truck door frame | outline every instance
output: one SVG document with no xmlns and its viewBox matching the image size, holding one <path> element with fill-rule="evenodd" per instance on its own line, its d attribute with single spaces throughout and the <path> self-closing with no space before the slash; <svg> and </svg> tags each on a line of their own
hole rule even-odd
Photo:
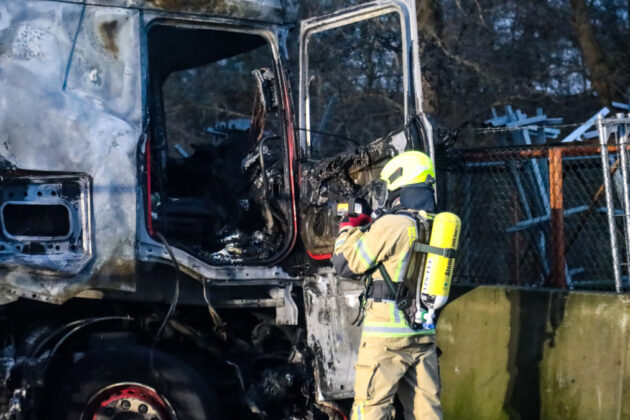
<svg viewBox="0 0 630 420">
<path fill-rule="evenodd" d="M 310 105 L 308 89 L 309 80 L 308 51 L 308 39 L 311 35 L 394 12 L 398 13 L 400 18 L 403 56 L 403 75 L 404 107 L 405 123 L 417 116 L 424 127 L 428 138 L 432 140 L 432 131 L 431 126 L 422 110 L 422 95 L 421 74 L 418 43 L 419 37 L 417 26 L 415 2 L 411 0 L 379 0 L 340 10 L 331 14 L 315 17 L 301 21 L 300 30 L 299 57 L 300 75 L 299 73 L 298 121 L 301 157 L 311 159 L 310 126 Z M 434 159 L 433 141 L 429 141 L 429 155 Z"/>
</svg>

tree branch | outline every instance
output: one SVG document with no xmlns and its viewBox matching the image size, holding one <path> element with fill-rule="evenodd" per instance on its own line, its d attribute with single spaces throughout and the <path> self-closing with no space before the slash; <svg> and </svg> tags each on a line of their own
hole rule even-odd
<svg viewBox="0 0 630 420">
<path fill-rule="evenodd" d="M 474 0 L 475 4 L 477 8 L 479 18 L 481 23 L 484 27 L 488 28 L 488 26 L 483 16 L 483 10 L 478 0 Z"/>
<path fill-rule="evenodd" d="M 457 63 L 470 69 L 482 77 L 488 78 L 488 73 L 487 69 L 483 69 L 480 64 L 469 60 L 453 52 L 446 46 L 442 40 L 441 34 L 442 30 L 441 21 L 437 8 L 436 0 L 418 0 L 417 4 L 418 14 L 417 18 L 419 31 L 425 38 L 429 39 L 449 58 Z"/>
<path fill-rule="evenodd" d="M 610 103 L 614 98 L 614 89 L 611 83 L 612 77 L 612 70 L 604 55 L 600 46 L 596 38 L 591 24 L 588 10 L 586 0 L 569 0 L 573 11 L 572 24 L 577 41 L 581 51 L 582 56 L 591 76 L 591 82 L 603 105 Z"/>
<path fill-rule="evenodd" d="M 480 64 L 466 59 L 450 51 L 438 36 L 432 36 L 433 42 L 442 50 L 445 55 L 451 59 L 459 64 L 467 67 L 471 69 L 486 79 L 488 76 L 487 71 L 483 69 Z"/>
</svg>

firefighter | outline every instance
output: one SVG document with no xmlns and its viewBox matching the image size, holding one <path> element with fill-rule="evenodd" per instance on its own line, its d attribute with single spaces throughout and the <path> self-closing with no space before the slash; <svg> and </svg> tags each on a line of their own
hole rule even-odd
<svg viewBox="0 0 630 420">
<path fill-rule="evenodd" d="M 411 211 L 424 210 L 431 213 L 435 211 L 434 191 L 435 171 L 430 157 L 418 151 L 409 151 L 401 154 L 390 160 L 381 172 L 381 177 L 387 184 L 387 188 L 392 196 L 397 196 L 391 204 L 391 211 L 372 222 L 367 213 L 342 219 L 332 258 L 333 266 L 339 275 L 350 277 L 371 273 L 372 285 L 368 290 L 363 327 L 357 362 L 355 367 L 356 375 L 354 390 L 355 398 L 352 410 L 352 420 L 393 419 L 395 414 L 393 403 L 396 393 L 403 406 L 405 420 L 416 419 L 423 420 L 442 419 L 440 399 L 440 382 L 434 325 L 413 329 L 396 305 L 394 293 L 384 280 L 381 273 L 383 268 L 396 287 L 402 284 L 403 268 L 411 253 L 411 245 L 417 237 L 417 225 Z"/>
</svg>

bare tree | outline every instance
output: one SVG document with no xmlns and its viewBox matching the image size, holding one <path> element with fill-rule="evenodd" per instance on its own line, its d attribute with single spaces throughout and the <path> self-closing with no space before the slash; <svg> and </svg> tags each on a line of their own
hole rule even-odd
<svg viewBox="0 0 630 420">
<path fill-rule="evenodd" d="M 532 112 L 540 106 L 549 114 L 564 117 L 566 122 L 581 122 L 604 104 L 610 104 L 610 100 L 625 101 L 630 83 L 630 26 L 628 22 L 630 2 L 626 0 L 595 1 L 590 0 L 416 0 L 423 82 L 424 108 L 446 127 L 453 128 L 464 125 L 479 126 L 489 115 L 490 107 L 500 107 L 511 104 Z M 306 14 L 313 15 L 338 9 L 364 0 L 324 0 L 317 2 L 303 1 Z M 464 145 L 474 146 L 476 139 L 465 140 Z M 339 84 L 331 73 L 330 85 Z M 372 89 L 370 95 L 379 94 Z"/>
<path fill-rule="evenodd" d="M 572 26 L 585 63 L 590 73 L 590 79 L 595 90 L 598 93 L 601 104 L 606 105 L 615 99 L 615 88 L 613 84 L 612 69 L 608 62 L 600 44 L 595 36 L 586 0 L 570 0 L 573 14 L 571 21 Z"/>
</svg>

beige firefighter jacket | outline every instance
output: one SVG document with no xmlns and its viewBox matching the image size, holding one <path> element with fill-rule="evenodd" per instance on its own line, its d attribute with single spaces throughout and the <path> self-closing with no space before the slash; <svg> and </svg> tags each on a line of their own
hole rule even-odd
<svg viewBox="0 0 630 420">
<path fill-rule="evenodd" d="M 333 265 L 338 274 L 345 277 L 351 277 L 362 274 L 369 270 L 374 268 L 381 262 L 389 275 L 394 282 L 403 281 L 405 265 L 411 254 L 413 243 L 417 237 L 417 231 L 416 222 L 412 216 L 400 214 L 389 214 L 379 218 L 366 229 L 348 226 L 341 229 L 336 241 L 332 258 Z M 435 334 L 435 329 L 426 329 L 414 330 L 408 326 L 401 311 L 397 309 L 394 301 L 375 302 L 368 301 L 364 323 L 363 336 L 397 337 L 421 334 Z M 380 273 L 377 269 L 372 275 L 373 280 L 383 280 Z"/>
</svg>

